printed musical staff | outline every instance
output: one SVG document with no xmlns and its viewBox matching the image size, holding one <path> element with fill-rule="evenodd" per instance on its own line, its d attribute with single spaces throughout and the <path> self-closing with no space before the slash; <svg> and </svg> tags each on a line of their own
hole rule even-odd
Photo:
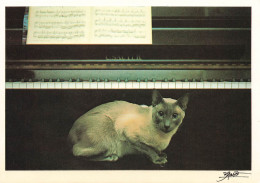
<svg viewBox="0 0 260 183">
<path fill-rule="evenodd" d="M 123 44 L 152 44 L 151 7 L 30 7 L 29 16 L 29 22 L 27 40 L 27 44 Z"/>
</svg>

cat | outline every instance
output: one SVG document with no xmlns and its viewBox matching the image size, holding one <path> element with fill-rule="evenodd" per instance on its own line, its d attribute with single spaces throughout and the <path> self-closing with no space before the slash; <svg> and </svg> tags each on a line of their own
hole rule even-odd
<svg viewBox="0 0 260 183">
<path fill-rule="evenodd" d="M 72 151 L 74 156 L 82 156 L 97 161 L 116 161 L 125 155 L 132 154 L 144 154 L 150 158 L 153 163 L 162 165 L 167 163 L 167 155 L 161 151 L 166 149 L 169 144 L 172 137 L 177 131 L 185 116 L 185 112 L 189 99 L 189 94 L 187 93 L 177 100 L 169 98 L 162 98 L 161 94 L 155 89 L 152 94 L 152 106 L 139 105 L 123 101 L 115 101 L 100 105 L 87 112 L 76 120 L 71 129 L 68 137 L 72 144 Z"/>
</svg>

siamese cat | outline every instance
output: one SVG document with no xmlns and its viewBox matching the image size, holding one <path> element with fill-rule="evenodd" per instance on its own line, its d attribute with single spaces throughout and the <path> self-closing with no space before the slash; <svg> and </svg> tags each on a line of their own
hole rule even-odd
<svg viewBox="0 0 260 183">
<path fill-rule="evenodd" d="M 172 137 L 177 131 L 184 118 L 189 98 L 189 94 L 186 94 L 177 100 L 169 98 L 162 98 L 159 92 L 155 90 L 152 95 L 152 106 L 139 105 L 123 101 L 116 101 L 103 104 L 94 108 L 83 115 L 75 121 L 69 133 L 69 140 L 73 143 L 72 151 L 74 156 L 83 156 L 96 161 L 117 161 L 119 158 L 129 154 L 137 154 L 141 153 L 147 155 L 153 163 L 162 165 L 167 163 L 167 155 L 161 151 L 166 149 L 169 144 Z"/>
</svg>

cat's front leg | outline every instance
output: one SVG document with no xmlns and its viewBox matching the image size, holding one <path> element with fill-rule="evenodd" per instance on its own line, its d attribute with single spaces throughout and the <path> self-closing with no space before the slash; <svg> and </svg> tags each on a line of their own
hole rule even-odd
<svg viewBox="0 0 260 183">
<path fill-rule="evenodd" d="M 121 134 L 123 135 L 125 140 L 129 143 L 131 147 L 139 152 L 148 156 L 154 164 L 158 164 L 163 165 L 166 163 L 167 163 L 167 156 L 161 155 L 163 156 L 160 156 L 161 152 L 154 148 L 148 145 L 141 140 L 138 135 L 126 135 L 125 131 L 124 133 Z"/>
<path fill-rule="evenodd" d="M 133 148 L 142 153 L 147 155 L 151 160 L 154 164 L 156 164 L 163 165 L 167 163 L 167 157 L 165 153 L 162 154 L 158 151 L 152 147 L 147 145 L 147 144 L 141 142 L 135 141 L 130 141 L 131 144 Z"/>
<path fill-rule="evenodd" d="M 158 151 L 152 147 L 147 145 L 144 143 L 140 142 L 140 144 L 138 146 L 142 148 L 138 150 L 146 154 L 151 160 L 154 164 L 156 164 L 163 165 L 167 163 L 167 155 L 164 153 L 162 153 Z"/>
</svg>

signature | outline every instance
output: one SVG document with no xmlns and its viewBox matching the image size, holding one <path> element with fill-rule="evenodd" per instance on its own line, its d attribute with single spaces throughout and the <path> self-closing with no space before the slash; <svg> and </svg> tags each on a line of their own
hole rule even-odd
<svg viewBox="0 0 260 183">
<path fill-rule="evenodd" d="M 216 181 L 218 182 L 222 181 L 226 179 L 229 180 L 229 178 L 235 177 L 248 178 L 249 178 L 249 174 L 252 174 L 250 173 L 236 171 L 232 172 L 230 171 L 226 171 L 228 172 L 223 172 L 223 176 L 218 178 L 220 179 Z"/>
</svg>

